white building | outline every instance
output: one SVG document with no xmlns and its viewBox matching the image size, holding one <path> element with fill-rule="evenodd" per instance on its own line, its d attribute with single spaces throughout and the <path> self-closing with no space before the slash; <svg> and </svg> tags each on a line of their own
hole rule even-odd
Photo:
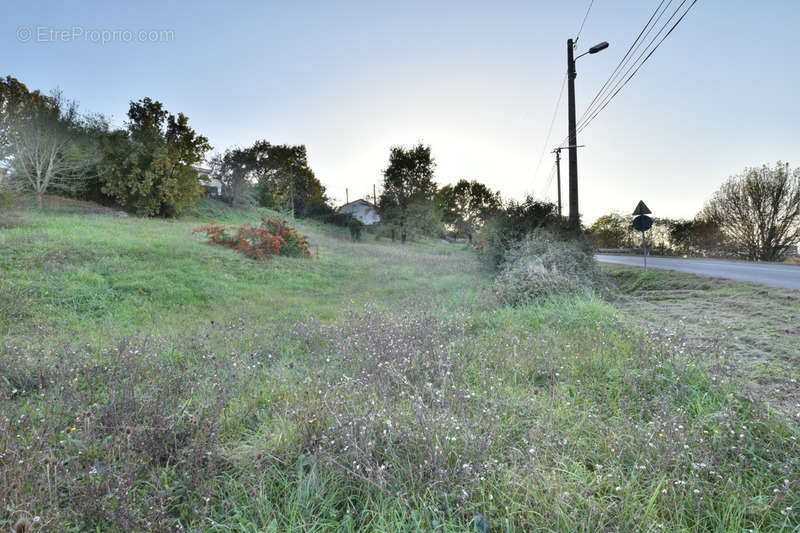
<svg viewBox="0 0 800 533">
<path fill-rule="evenodd" d="M 350 214 L 365 225 L 372 225 L 380 222 L 380 217 L 376 206 L 368 201 L 361 199 L 359 199 L 343 205 L 336 210 L 341 213 Z"/>
<path fill-rule="evenodd" d="M 198 173 L 199 181 L 206 191 L 206 195 L 216 198 L 222 197 L 222 184 L 220 180 L 211 177 L 211 170 L 200 166 L 195 166 L 194 168 Z"/>
</svg>

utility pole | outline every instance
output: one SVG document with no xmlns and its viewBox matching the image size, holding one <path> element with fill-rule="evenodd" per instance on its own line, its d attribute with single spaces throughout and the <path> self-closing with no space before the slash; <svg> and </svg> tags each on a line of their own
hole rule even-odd
<svg viewBox="0 0 800 533">
<path fill-rule="evenodd" d="M 349 190 L 350 189 L 346 188 L 346 204 L 349 203 Z"/>
<path fill-rule="evenodd" d="M 294 220 L 295 216 L 295 212 L 294 191 L 294 175 L 293 170 L 290 170 L 290 187 L 291 209 L 292 217 Z"/>
<path fill-rule="evenodd" d="M 378 204 L 376 192 L 376 187 L 374 183 L 373 186 L 373 202 L 376 207 Z"/>
<path fill-rule="evenodd" d="M 561 188 L 560 165 L 560 148 L 557 148 L 552 151 L 556 154 L 557 183 L 558 212 L 559 218 L 563 217 L 562 216 L 562 205 Z"/>
<path fill-rule="evenodd" d="M 569 157 L 569 217 L 570 223 L 577 227 L 579 222 L 578 181 L 577 148 L 575 93 L 574 81 L 576 77 L 575 61 L 573 52 L 574 48 L 574 44 L 572 39 L 567 39 L 568 87 L 568 135 Z"/>
<path fill-rule="evenodd" d="M 609 44 L 605 41 L 597 44 L 576 58 L 574 56 L 574 39 L 567 39 L 568 103 L 569 177 L 569 222 L 577 228 L 580 220 L 578 196 L 577 140 L 576 123 L 575 89 L 574 82 L 576 75 L 575 60 L 587 54 L 595 54 L 607 48 Z"/>
<path fill-rule="evenodd" d="M 584 145 L 573 145 L 569 146 L 564 146 L 555 148 L 552 152 L 556 154 L 557 183 L 558 191 L 558 212 L 560 218 L 562 215 L 562 203 L 561 188 L 560 165 L 560 151 L 564 149 L 575 149 L 586 146 Z"/>
</svg>

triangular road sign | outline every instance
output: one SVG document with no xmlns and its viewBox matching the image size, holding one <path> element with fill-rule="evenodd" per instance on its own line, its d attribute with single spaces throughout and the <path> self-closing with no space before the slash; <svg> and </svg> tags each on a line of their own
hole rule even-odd
<svg viewBox="0 0 800 533">
<path fill-rule="evenodd" d="M 640 200 L 635 209 L 633 213 L 633 215 L 642 215 L 651 214 L 652 212 L 646 205 L 643 201 Z"/>
</svg>

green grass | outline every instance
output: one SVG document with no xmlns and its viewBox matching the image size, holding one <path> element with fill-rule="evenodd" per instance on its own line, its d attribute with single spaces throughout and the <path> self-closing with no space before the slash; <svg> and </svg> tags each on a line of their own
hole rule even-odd
<svg viewBox="0 0 800 533">
<path fill-rule="evenodd" d="M 741 379 L 742 385 L 751 396 L 790 416 L 796 416 L 800 407 L 800 391 L 797 386 L 800 357 L 800 291 L 777 288 L 663 270 L 649 270 L 646 274 L 635 268 L 604 265 L 609 281 L 624 295 L 616 301 L 617 307 L 646 327 L 677 337 L 696 351 L 708 350 L 725 355 L 724 365 Z"/>
<path fill-rule="evenodd" d="M 620 299 L 611 304 L 590 292 L 517 307 L 498 306 L 489 294 L 491 278 L 467 247 L 422 243 L 402 245 L 371 239 L 356 244 L 341 230 L 298 220 L 297 227 L 311 237 L 313 260 L 281 258 L 256 263 L 227 249 L 206 246 L 191 230 L 212 218 L 226 224 L 256 220 L 258 212 L 239 213 L 207 201 L 190 218 L 174 221 L 86 214 L 91 207 L 52 201 L 45 213 L 25 209 L 0 230 L 0 526 L 7 530 L 19 517 L 36 518 L 34 531 L 271 531 L 470 531 L 486 520 L 494 531 L 788 531 L 798 528 L 797 425 L 742 392 L 741 379 L 727 370 L 722 353 L 687 348 L 681 339 L 635 324 Z M 630 298 L 671 290 L 737 292 L 737 287 L 698 289 L 696 280 L 669 282 L 628 278 L 619 282 Z"/>
</svg>

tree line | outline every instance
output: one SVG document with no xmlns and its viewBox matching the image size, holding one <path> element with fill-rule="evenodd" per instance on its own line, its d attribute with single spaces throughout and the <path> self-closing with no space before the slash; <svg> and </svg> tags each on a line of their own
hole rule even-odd
<svg viewBox="0 0 800 533">
<path fill-rule="evenodd" d="M 0 78 L 0 188 L 33 193 L 40 208 L 46 193 L 57 193 L 121 208 L 141 216 L 177 217 L 193 207 L 205 192 L 200 180 L 200 169 L 212 148 L 207 138 L 193 130 L 185 113 L 170 113 L 162 103 L 147 97 L 130 102 L 126 120 L 121 128 L 112 128 L 107 118 L 99 114 L 81 113 L 76 102 L 66 99 L 58 90 L 46 96 L 38 90 L 30 90 L 16 78 Z M 223 199 L 238 207 L 257 205 L 281 210 L 291 205 L 293 212 L 303 215 L 332 211 L 323 187 L 309 168 L 305 146 L 273 145 L 265 141 L 257 141 L 250 147 L 229 149 L 211 159 L 212 171 L 223 182 Z"/>
<path fill-rule="evenodd" d="M 147 97 L 130 102 L 125 123 L 114 129 L 102 114 L 81 113 L 76 102 L 67 99 L 58 91 L 46 95 L 9 76 L 0 79 L 0 188 L 33 193 L 40 208 L 46 193 L 56 193 L 125 209 L 140 216 L 178 217 L 193 207 L 205 192 L 200 171 L 213 148 L 207 138 L 193 130 L 185 113 L 170 113 L 161 102 Z M 381 232 L 403 240 L 424 236 L 454 235 L 469 239 L 503 207 L 499 193 L 472 179 L 439 188 L 434 181 L 435 164 L 430 147 L 421 144 L 408 148 L 398 146 L 390 148 L 389 163 L 384 172 L 383 191 L 377 204 L 382 218 Z M 353 224 L 353 217 L 338 213 L 309 164 L 305 145 L 274 144 L 258 139 L 249 146 L 229 148 L 209 158 L 210 175 L 222 183 L 221 200 L 236 208 L 260 206 L 302 217 L 309 217 L 341 225 Z"/>
<path fill-rule="evenodd" d="M 783 258 L 800 243 L 800 169 L 791 170 L 788 164 L 779 161 L 773 166 L 750 167 L 726 180 L 693 219 L 654 218 L 653 228 L 648 235 L 649 246 L 657 253 L 702 256 L 738 257 L 754 261 L 775 261 Z M 598 248 L 634 248 L 641 245 L 641 235 L 631 227 L 632 217 L 612 212 L 599 218 L 588 229 Z"/>
<path fill-rule="evenodd" d="M 0 190 L 32 191 L 40 208 L 44 193 L 55 192 L 122 208 L 141 216 L 177 217 L 193 207 L 204 193 L 198 169 L 212 149 L 207 138 L 193 130 L 185 113 L 170 113 L 162 103 L 147 97 L 131 102 L 123 127 L 113 128 L 103 115 L 80 112 L 77 104 L 56 91 L 48 95 L 29 89 L 16 78 L 0 78 Z M 470 241 L 482 229 L 481 240 L 502 251 L 515 236 L 543 226 L 569 236 L 553 204 L 528 197 L 521 202 L 503 201 L 499 193 L 476 180 L 462 179 L 453 185 L 438 186 L 435 180 L 436 163 L 430 147 L 422 144 L 390 147 L 388 163 L 383 172 L 382 192 L 376 202 L 382 220 L 375 232 L 404 242 L 410 238 L 451 235 Z M 800 171 L 780 162 L 774 166 L 747 169 L 726 181 L 693 220 L 656 219 L 650 238 L 651 246 L 661 253 L 742 257 L 753 260 L 777 260 L 800 242 Z M 210 158 L 211 176 L 222 182 L 222 200 L 237 208 L 258 206 L 349 227 L 360 233 L 359 221 L 336 210 L 309 164 L 305 145 L 284 145 L 258 140 L 248 147 L 231 147 Z M 630 226 L 630 218 L 613 212 L 598 219 L 587 231 L 599 248 L 637 248 L 640 237 Z"/>
</svg>

